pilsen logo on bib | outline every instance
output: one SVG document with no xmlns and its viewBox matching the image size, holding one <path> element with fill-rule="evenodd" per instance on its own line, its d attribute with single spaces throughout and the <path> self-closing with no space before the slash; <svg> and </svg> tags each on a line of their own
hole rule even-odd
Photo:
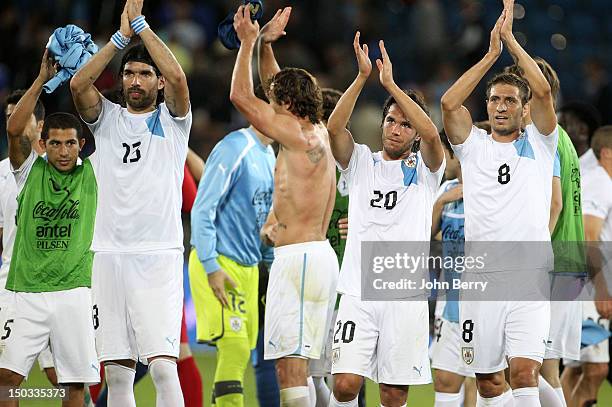
<svg viewBox="0 0 612 407">
<path fill-rule="evenodd" d="M 41 200 L 37 202 L 32 211 L 32 218 L 36 224 L 36 248 L 40 250 L 67 250 L 72 236 L 74 222 L 79 220 L 79 200 L 66 199 L 58 207 L 54 207 Z"/>
</svg>

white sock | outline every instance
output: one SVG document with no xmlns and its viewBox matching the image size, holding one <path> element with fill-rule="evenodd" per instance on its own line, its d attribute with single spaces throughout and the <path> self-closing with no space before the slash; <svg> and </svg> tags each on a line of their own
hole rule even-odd
<svg viewBox="0 0 612 407">
<path fill-rule="evenodd" d="M 113 363 L 107 363 L 105 366 L 105 373 L 108 390 L 108 406 L 115 406 L 136 407 L 136 405 L 133 388 L 135 375 L 135 369 Z"/>
<path fill-rule="evenodd" d="M 329 407 L 357 407 L 358 405 L 358 397 L 350 401 L 344 402 L 340 402 L 336 400 L 334 395 L 333 392 L 330 396 Z"/>
<path fill-rule="evenodd" d="M 317 399 L 316 394 L 316 390 L 313 378 L 314 377 L 310 376 L 308 377 L 307 378 L 307 384 L 309 392 L 310 406 L 311 407 L 316 407 L 316 401 Z"/>
<path fill-rule="evenodd" d="M 447 393 L 435 392 L 435 398 L 434 407 L 460 407 L 463 400 L 460 393 Z"/>
<path fill-rule="evenodd" d="M 280 407 L 310 407 L 311 405 L 308 386 L 300 386 L 296 387 L 293 387 L 280 390 Z"/>
<path fill-rule="evenodd" d="M 163 358 L 158 358 L 149 363 L 149 372 L 153 381 L 156 391 L 156 407 L 180 407 L 184 406 L 184 401 L 177 370 L 177 365 L 175 361 Z"/>
<path fill-rule="evenodd" d="M 538 382 L 539 399 L 542 407 L 563 407 L 563 405 L 559 399 L 557 393 L 553 387 L 540 375 Z"/>
<path fill-rule="evenodd" d="M 477 396 L 477 401 L 476 406 L 479 407 L 504 407 L 504 394 L 491 398 L 483 398 L 479 393 Z"/>
<path fill-rule="evenodd" d="M 539 392 L 537 387 L 527 387 L 523 388 L 513 389 L 513 394 L 515 401 L 515 405 L 522 407 L 541 407 L 539 396 Z"/>
<path fill-rule="evenodd" d="M 564 396 L 563 389 L 560 387 L 556 388 L 554 388 L 555 392 L 556 392 L 558 397 L 561 401 L 561 406 L 566 407 L 567 407 L 566 401 Z"/>
<path fill-rule="evenodd" d="M 327 385 L 323 377 L 312 377 L 315 389 L 316 395 L 316 402 L 315 407 L 328 407 L 329 403 L 330 395 L 330 390 Z"/>
<path fill-rule="evenodd" d="M 513 407 L 515 406 L 514 401 L 514 397 L 512 391 L 512 389 L 507 389 L 502 395 L 504 403 L 503 406 L 506 407 Z"/>
</svg>

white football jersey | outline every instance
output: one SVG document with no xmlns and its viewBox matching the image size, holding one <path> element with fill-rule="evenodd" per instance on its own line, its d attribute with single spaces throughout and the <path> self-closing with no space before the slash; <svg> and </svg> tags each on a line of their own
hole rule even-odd
<svg viewBox="0 0 612 407">
<path fill-rule="evenodd" d="M 593 150 L 590 147 L 583 155 L 579 157 L 579 162 L 581 174 L 585 174 L 586 172 L 596 168 L 599 164 L 597 159 L 594 154 Z"/>
<path fill-rule="evenodd" d="M 491 135 L 479 128 L 473 126 L 470 134 L 463 144 L 451 146 L 460 161 L 464 183 L 463 189 L 465 217 L 465 241 L 550 241 L 549 223 L 552 186 L 553 166 L 558 137 L 557 127 L 550 136 L 541 135 L 534 125 L 530 123 L 518 139 L 510 143 L 502 143 L 494 141 Z"/>
<path fill-rule="evenodd" d="M 590 215 L 604 220 L 600 236 L 600 240 L 609 245 L 612 240 L 612 179 L 602 166 L 598 165 L 589 171 L 585 172 L 582 177 L 582 209 L 583 215 Z"/>
<path fill-rule="evenodd" d="M 10 163 L 8 157 L 0 162 L 0 225 L 3 229 L 2 236 L 2 264 L 0 267 L 0 291 L 4 289 L 9 270 L 12 251 L 16 233 L 15 217 L 17 210 L 17 188 L 14 176 L 11 171 Z"/>
<path fill-rule="evenodd" d="M 349 195 L 348 236 L 337 289 L 339 293 L 361 297 L 361 241 L 406 241 L 429 242 L 430 238 L 434 199 L 442 178 L 446 164 L 445 160 L 435 173 L 431 172 L 424 163 L 420 153 L 403 160 L 385 161 L 381 152 L 373 153 L 367 145 L 355 144 L 348 167 L 340 170 L 348 184 Z"/>
<path fill-rule="evenodd" d="M 541 247 L 533 245 L 517 243 L 513 247 L 507 246 L 502 253 L 499 246 L 492 245 L 488 246 L 470 245 L 466 242 L 517 242 L 550 241 L 549 223 L 552 188 L 553 166 L 558 140 L 558 126 L 550 136 L 543 136 L 533 124 L 529 124 L 519 138 L 509 143 L 496 142 L 486 131 L 473 126 L 470 134 L 463 144 L 451 146 L 462 164 L 465 225 L 466 255 L 480 256 L 482 250 L 491 251 L 485 263 L 486 271 L 495 271 L 537 269 L 548 269 L 552 267 L 552 248 L 550 244 Z"/>
<path fill-rule="evenodd" d="M 182 185 L 188 141 L 192 120 L 191 110 L 185 117 L 173 117 L 163 102 L 155 111 L 143 114 L 134 114 L 102 97 L 102 111 L 97 121 L 88 125 L 95 138 L 96 150 L 90 158 L 94 169 L 98 185 L 98 202 L 92 250 L 99 252 L 136 252 L 183 248 L 183 234 L 181 217 Z"/>
</svg>

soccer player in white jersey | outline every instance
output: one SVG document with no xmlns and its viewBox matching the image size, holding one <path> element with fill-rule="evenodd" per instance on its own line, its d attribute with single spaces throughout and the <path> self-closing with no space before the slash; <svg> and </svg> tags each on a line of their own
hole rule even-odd
<svg viewBox="0 0 612 407">
<path fill-rule="evenodd" d="M 504 0 L 504 9 L 491 34 L 489 50 L 483 59 L 470 69 L 446 92 L 441 101 L 445 131 L 461 163 L 464 184 L 465 230 L 465 241 L 517 241 L 508 248 L 521 250 L 527 241 L 551 241 L 548 226 L 554 158 L 558 139 L 557 123 L 550 86 L 537 65 L 514 38 L 512 31 L 513 0 Z M 538 374 L 544 355 L 550 316 L 550 306 L 548 301 L 461 301 L 460 315 L 462 358 L 468 368 L 476 373 L 480 397 L 478 403 L 483 406 L 504 406 L 504 369 L 509 358 L 510 381 L 516 405 L 528 407 L 540 406 L 538 395 Z M 487 88 L 487 110 L 492 129 L 491 135 L 472 126 L 471 115 L 463 103 L 500 56 L 502 40 L 523 71 L 527 82 L 514 74 L 498 74 L 489 82 Z M 521 264 L 522 257 L 517 259 L 518 266 L 507 264 L 485 264 L 484 276 L 497 272 L 496 279 L 525 273 L 535 279 L 545 279 L 552 266 L 552 248 L 545 242 L 540 261 L 533 259 L 527 264 Z M 526 117 L 528 101 L 533 122 L 521 132 L 521 122 Z M 529 102 L 530 89 L 533 97 Z"/>
<path fill-rule="evenodd" d="M 605 126 L 596 130 L 591 141 L 591 150 L 597 162 L 595 166 L 584 172 L 582 179 L 582 210 L 584 223 L 585 237 L 586 242 L 602 242 L 598 245 L 601 258 L 602 270 L 594 277 L 602 282 L 594 282 L 596 301 L 583 302 L 583 317 L 594 321 L 607 331 L 609 327 L 609 320 L 612 315 L 612 303 L 609 291 L 612 278 L 612 251 L 610 247 L 612 240 L 612 126 Z M 597 344 L 583 348 L 580 353 L 580 362 L 564 360 L 568 371 L 564 373 L 564 385 L 570 385 L 567 396 L 569 401 L 568 406 L 577 407 L 595 405 L 599 388 L 608 374 L 609 352 L 608 339 Z"/>
<path fill-rule="evenodd" d="M 98 357 L 105 365 L 109 394 L 108 405 L 135 406 L 133 384 L 136 360 L 147 362 L 157 393 L 157 406 L 180 406 L 184 403 L 178 378 L 176 360 L 178 356 L 183 295 L 183 235 L 181 217 L 181 190 L 188 139 L 192 120 L 186 76 L 172 53 L 147 24 L 142 13 L 143 0 L 128 0 L 121 17 L 121 28 L 112 38 L 71 80 L 71 89 L 77 109 L 95 137 L 96 151 L 91 157 L 99 187 L 99 201 L 92 249 L 96 252 L 93 271 L 93 312 Z M 94 87 L 94 82 L 118 52 L 135 33 L 144 43 L 131 48 L 124 54 L 120 67 L 120 79 L 126 107 L 110 102 Z"/>
<path fill-rule="evenodd" d="M 409 385 L 425 384 L 431 382 L 428 354 L 428 305 L 426 300 L 396 301 L 363 301 L 361 295 L 361 241 L 413 241 L 428 242 L 430 238 L 433 202 L 445 168 L 444 153 L 437 130 L 427 113 L 424 101 L 413 91 L 404 92 L 394 81 L 391 62 L 381 40 L 379 44 L 383 60 L 377 60 L 380 82 L 390 95 L 383 108 L 382 131 L 383 151 L 374 153 L 365 145 L 355 143 L 351 134 L 346 128 L 358 97 L 372 70 L 367 46 L 359 43 L 360 33 L 356 32 L 353 45 L 359 67 L 358 76 L 341 97 L 328 122 L 332 148 L 338 166 L 348 183 L 349 195 L 349 232 L 338 287 L 341 296 L 332 348 L 332 372 L 335 384 L 329 406 L 357 406 L 357 396 L 365 376 L 379 383 L 381 402 L 384 406 L 402 406 L 406 403 Z"/>
</svg>

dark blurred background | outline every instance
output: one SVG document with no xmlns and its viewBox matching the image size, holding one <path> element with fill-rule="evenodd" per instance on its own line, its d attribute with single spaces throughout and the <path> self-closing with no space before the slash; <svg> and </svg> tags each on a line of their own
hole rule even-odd
<svg viewBox="0 0 612 407">
<path fill-rule="evenodd" d="M 279 65 L 302 67 L 312 72 L 323 86 L 344 90 L 354 78 L 357 71 L 352 45 L 355 30 L 360 29 L 362 41 L 369 43 L 371 58 L 379 56 L 377 41 L 384 38 L 392 61 L 396 80 L 401 86 L 416 88 L 424 94 L 438 125 L 440 97 L 459 75 L 483 56 L 488 47 L 490 31 L 502 8 L 502 0 L 300 0 L 288 1 L 264 0 L 264 23 L 280 7 L 291 5 L 293 10 L 285 38 L 274 45 Z M 591 103 L 599 109 L 605 123 L 612 122 L 612 92 L 609 75 L 612 59 L 612 2 L 608 0 L 518 0 L 515 9 L 514 31 L 517 38 L 530 54 L 544 57 L 559 73 L 562 91 L 560 102 L 578 99 Z M 183 67 L 189 80 L 194 118 L 190 146 L 205 159 L 215 143 L 229 131 L 245 124 L 231 105 L 228 97 L 232 70 L 236 54 L 223 48 L 216 37 L 217 24 L 241 1 L 145 0 L 144 13 L 152 28 L 168 44 Z M 44 47 L 54 28 L 73 23 L 90 33 L 101 48 L 118 28 L 123 0 L 1 0 L 0 5 L 0 101 L 13 89 L 28 87 L 38 72 Z M 375 147 L 379 144 L 381 107 L 386 96 L 375 69 L 360 99 L 351 121 L 356 138 Z M 68 85 L 49 95 L 42 95 L 48 113 L 74 110 Z M 118 56 L 95 84 L 101 91 L 110 91 L 116 86 Z M 485 119 L 484 89 L 481 85 L 468 102 L 475 120 Z M 3 114 L 0 118 L 0 158 L 6 157 L 5 123 Z M 513 62 L 505 51 L 492 72 Z"/>
</svg>

